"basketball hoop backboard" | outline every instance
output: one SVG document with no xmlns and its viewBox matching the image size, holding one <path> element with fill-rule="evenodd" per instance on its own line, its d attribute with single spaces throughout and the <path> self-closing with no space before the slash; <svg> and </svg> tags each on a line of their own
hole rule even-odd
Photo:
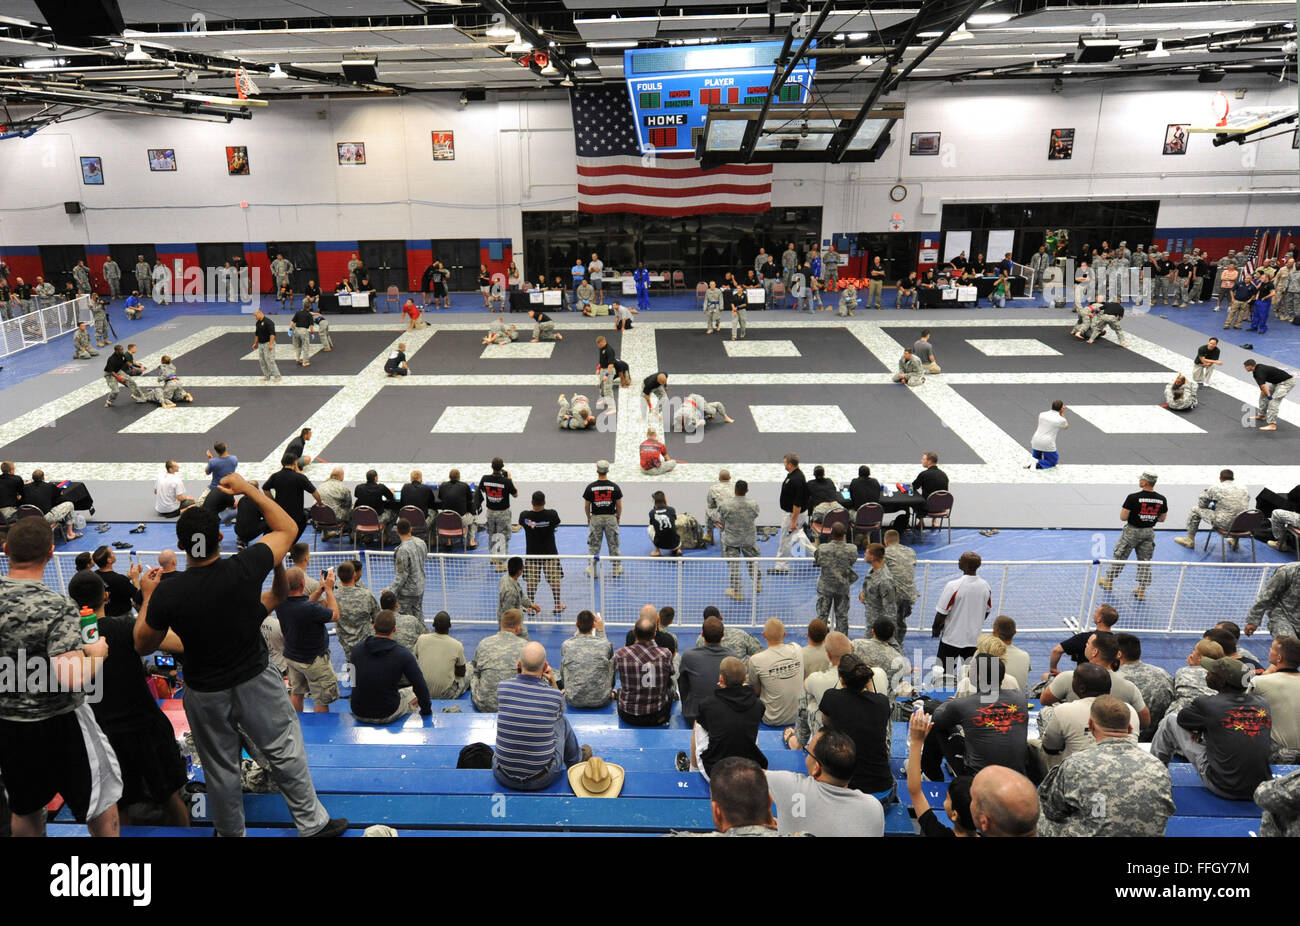
<svg viewBox="0 0 1300 926">
<path fill-rule="evenodd" d="M 1207 112 L 1190 124 L 1188 131 L 1194 133 L 1202 133 L 1236 135 L 1260 130 L 1281 119 L 1297 115 L 1297 106 L 1292 104 L 1272 106 L 1247 106 L 1232 108 L 1224 115 L 1221 110 L 1216 111 L 1207 106 Z"/>
</svg>

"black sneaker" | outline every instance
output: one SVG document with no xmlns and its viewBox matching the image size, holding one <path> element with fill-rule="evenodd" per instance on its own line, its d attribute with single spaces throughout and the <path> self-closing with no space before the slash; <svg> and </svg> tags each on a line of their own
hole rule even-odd
<svg viewBox="0 0 1300 926">
<path fill-rule="evenodd" d="M 680 772 L 688 772 L 690 769 L 690 762 L 688 754 L 684 751 L 678 751 L 675 758 L 675 763 L 676 769 Z"/>
<path fill-rule="evenodd" d="M 329 838 L 341 836 L 349 827 L 349 821 L 345 818 L 331 818 L 328 822 L 321 830 L 314 834 L 312 838 Z"/>
</svg>

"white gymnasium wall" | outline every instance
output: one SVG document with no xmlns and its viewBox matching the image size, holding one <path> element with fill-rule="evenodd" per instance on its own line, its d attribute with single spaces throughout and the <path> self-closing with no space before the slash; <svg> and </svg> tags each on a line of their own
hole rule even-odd
<svg viewBox="0 0 1300 926">
<path fill-rule="evenodd" d="M 521 210 L 577 208 L 570 109 L 564 97 L 498 98 L 460 108 L 453 94 L 421 94 L 393 100 L 311 100 L 274 103 L 251 120 L 220 124 L 99 114 L 54 126 L 30 138 L 0 142 L 0 246 L 68 243 L 390 239 L 472 237 L 522 239 Z M 1294 193 L 1245 197 L 1242 192 L 1297 188 L 1297 155 L 1288 136 L 1241 147 L 1212 148 L 1208 136 L 1194 135 L 1185 157 L 1160 155 L 1166 123 L 1192 121 L 1208 109 L 1208 89 L 1182 79 L 1131 90 L 1100 82 L 1067 84 L 1065 92 L 1053 95 L 1044 83 L 955 86 L 923 84 L 907 92 L 908 115 L 881 162 L 856 165 L 781 165 L 775 169 L 774 205 L 823 205 L 823 231 L 885 231 L 892 215 L 900 214 L 908 231 L 937 230 L 943 201 L 1014 201 L 1041 198 L 1161 198 L 1161 227 L 1278 225 L 1293 222 L 1300 200 Z M 1235 79 L 1220 86 L 1247 85 L 1246 105 L 1295 100 L 1292 87 L 1272 81 Z M 911 131 L 942 131 L 941 156 L 912 158 L 906 152 Z M 1049 129 L 1076 128 L 1073 159 L 1047 161 Z M 149 172 L 145 151 L 148 147 L 174 147 L 179 168 L 175 173 Z M 224 146 L 248 146 L 251 176 L 229 177 L 225 168 Z M 367 167 L 338 166 L 336 142 L 366 142 Z M 430 132 L 455 131 L 456 160 L 433 162 Z M 78 157 L 103 157 L 105 185 L 82 185 Z M 887 190 L 898 181 L 909 187 L 904 203 L 890 203 Z M 82 216 L 65 216 L 62 202 L 77 199 L 87 207 Z"/>
</svg>

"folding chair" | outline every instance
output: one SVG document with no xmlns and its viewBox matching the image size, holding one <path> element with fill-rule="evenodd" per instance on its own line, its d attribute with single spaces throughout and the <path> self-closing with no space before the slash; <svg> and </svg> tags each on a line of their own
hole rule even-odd
<svg viewBox="0 0 1300 926">
<path fill-rule="evenodd" d="M 933 520 L 939 520 L 941 529 L 943 520 L 948 521 L 948 542 L 951 543 L 951 511 L 953 500 L 952 494 L 946 491 L 935 491 L 926 500 L 926 509 L 925 516 Z"/>
<path fill-rule="evenodd" d="M 439 511 L 436 517 L 435 524 L 437 543 L 440 550 L 444 539 L 447 543 L 447 548 L 451 549 L 458 539 L 465 547 L 465 528 L 460 516 L 452 511 Z"/>
<path fill-rule="evenodd" d="M 400 299 L 400 295 L 398 287 L 394 284 L 387 287 L 386 294 L 386 305 L 388 309 L 396 310 Z"/>
<path fill-rule="evenodd" d="M 1256 562 L 1255 540 L 1254 535 L 1256 530 L 1261 528 L 1265 520 L 1262 512 L 1256 509 L 1249 509 L 1237 515 L 1228 529 L 1213 528 L 1207 532 L 1204 550 L 1208 551 L 1208 547 L 1211 537 L 1216 534 L 1221 537 L 1221 561 L 1226 563 L 1226 541 L 1230 538 L 1236 539 L 1249 536 L 1251 540 L 1252 562 Z"/>
<path fill-rule="evenodd" d="M 424 535 L 427 544 L 432 541 L 425 511 L 417 507 L 408 505 L 400 509 L 398 513 L 398 519 L 404 518 L 410 523 L 413 536 Z"/>
<path fill-rule="evenodd" d="M 359 547 L 363 545 L 363 539 L 368 537 L 377 539 L 380 551 L 384 549 L 383 527 L 378 514 L 372 507 L 362 505 L 354 507 L 352 521 L 352 534 L 353 542 Z"/>
<path fill-rule="evenodd" d="M 869 541 L 871 534 L 878 532 L 883 533 L 882 527 L 884 514 L 883 507 L 878 503 L 867 503 L 857 508 L 852 525 L 854 541 L 859 542 L 862 535 L 865 534 Z"/>
<path fill-rule="evenodd" d="M 313 504 L 308 513 L 308 520 L 315 530 L 315 535 L 313 539 L 313 550 L 316 550 L 317 542 L 326 530 L 338 530 L 337 538 L 341 550 L 344 541 L 343 534 L 343 524 L 331 508 L 323 503 Z"/>
<path fill-rule="evenodd" d="M 697 308 L 702 307 L 705 296 L 708 290 L 707 284 L 701 282 L 698 283 L 696 288 Z"/>
<path fill-rule="evenodd" d="M 829 540 L 834 525 L 838 523 L 844 525 L 847 535 L 851 522 L 850 513 L 844 508 L 829 511 L 825 516 L 822 522 L 814 522 L 810 524 L 812 530 L 816 537 L 818 543 Z"/>
</svg>

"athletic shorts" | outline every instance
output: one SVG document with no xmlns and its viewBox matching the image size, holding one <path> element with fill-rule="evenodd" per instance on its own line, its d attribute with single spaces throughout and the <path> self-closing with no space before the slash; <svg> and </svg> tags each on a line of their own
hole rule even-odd
<svg viewBox="0 0 1300 926">
<path fill-rule="evenodd" d="M 310 696 L 316 704 L 327 704 L 339 699 L 337 679 L 328 655 L 323 654 L 310 663 L 304 663 L 286 658 L 288 669 L 288 676 L 291 686 L 291 694 L 301 696 Z"/>
<path fill-rule="evenodd" d="M 439 283 L 434 285 L 433 290 L 434 295 L 439 298 L 446 297 L 448 293 L 447 285 L 444 283 Z"/>
<path fill-rule="evenodd" d="M 160 711 L 142 725 L 135 725 L 133 729 L 105 731 L 117 757 L 122 781 L 122 795 L 119 801 L 125 805 L 144 803 L 162 804 L 186 784 L 187 778 L 185 761 L 176 743 L 174 728 L 166 716 Z"/>
<path fill-rule="evenodd" d="M 107 738 L 97 724 L 90 706 L 84 704 L 74 710 L 42 721 L 22 722 L 0 719 L 0 765 L 12 813 L 23 816 L 42 810 L 57 794 L 62 796 L 68 808 L 78 822 L 95 819 L 116 803 L 122 795 L 122 783 L 117 758 Z"/>
</svg>

